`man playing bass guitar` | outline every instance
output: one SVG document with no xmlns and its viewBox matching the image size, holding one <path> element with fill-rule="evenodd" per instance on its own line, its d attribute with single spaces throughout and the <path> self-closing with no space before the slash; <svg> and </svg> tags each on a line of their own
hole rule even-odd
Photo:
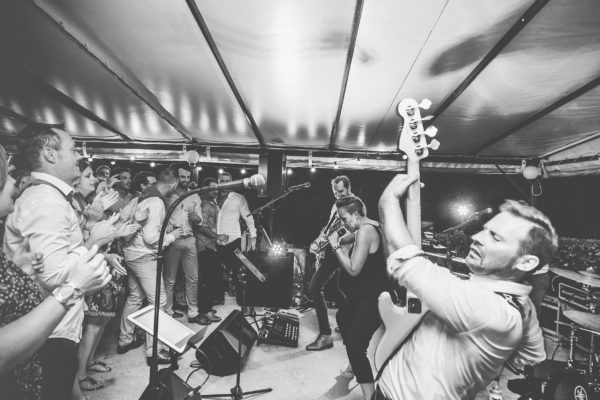
<svg viewBox="0 0 600 400">
<path fill-rule="evenodd" d="M 428 311 L 410 335 L 379 369 L 374 399 L 472 399 L 494 379 L 499 375 L 504 363 L 509 360 L 518 364 L 536 364 L 545 359 L 543 338 L 532 302 L 528 297 L 531 287 L 522 283 L 527 276 L 550 261 L 557 247 L 557 235 L 549 219 L 538 210 L 522 202 L 508 200 L 500 206 L 500 212 L 484 225 L 483 230 L 473 236 L 470 251 L 465 260 L 472 274 L 470 280 L 462 280 L 424 258 L 406 227 L 399 201 L 417 178 L 416 173 L 409 176 L 397 175 L 383 192 L 379 202 L 380 215 L 382 220 L 388 272 L 395 280 L 417 296 Z"/>
</svg>

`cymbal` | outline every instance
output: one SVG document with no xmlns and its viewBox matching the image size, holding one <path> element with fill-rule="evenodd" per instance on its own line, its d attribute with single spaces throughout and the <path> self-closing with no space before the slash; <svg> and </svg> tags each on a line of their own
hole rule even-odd
<svg viewBox="0 0 600 400">
<path fill-rule="evenodd" d="M 568 279 L 572 280 L 581 284 L 593 287 L 600 288 L 600 278 L 596 278 L 591 276 L 584 275 L 579 272 L 555 267 L 551 267 L 550 271 L 554 272 L 555 274 Z"/>
<path fill-rule="evenodd" d="M 574 310 L 565 310 L 563 313 L 567 318 L 579 325 L 587 329 L 598 332 L 600 333 L 600 315 Z"/>
</svg>

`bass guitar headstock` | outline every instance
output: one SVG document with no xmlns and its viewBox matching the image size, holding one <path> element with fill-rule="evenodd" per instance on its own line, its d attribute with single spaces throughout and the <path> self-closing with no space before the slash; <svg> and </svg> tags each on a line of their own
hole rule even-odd
<svg viewBox="0 0 600 400">
<path fill-rule="evenodd" d="M 403 127 L 400 135 L 398 148 L 404 152 L 409 160 L 414 161 L 418 161 L 428 156 L 429 152 L 429 148 L 436 151 L 440 144 L 437 140 L 433 139 L 427 145 L 426 136 L 433 138 L 437 132 L 437 128 L 430 126 L 426 129 L 423 128 L 423 121 L 431 119 L 431 116 L 427 117 L 421 117 L 420 109 L 428 110 L 431 105 L 431 101 L 427 99 L 423 99 L 420 104 L 411 98 L 406 98 L 399 103 L 397 109 L 399 114 L 403 119 Z"/>
</svg>

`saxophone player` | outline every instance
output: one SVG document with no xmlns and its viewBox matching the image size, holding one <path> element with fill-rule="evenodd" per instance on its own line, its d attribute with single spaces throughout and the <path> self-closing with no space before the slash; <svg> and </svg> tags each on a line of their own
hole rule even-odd
<svg viewBox="0 0 600 400">
<path fill-rule="evenodd" d="M 319 328 L 319 333 L 313 342 L 306 346 L 306 350 L 311 351 L 317 351 L 327 349 L 333 347 L 332 331 L 329 322 L 327 308 L 324 295 L 324 288 L 331 279 L 335 279 L 335 286 L 336 296 L 342 303 L 345 299 L 345 295 L 341 290 L 339 286 L 339 276 L 340 264 L 336 257 L 328 246 L 328 236 L 335 231 L 341 228 L 342 225 L 337 214 L 337 209 L 334 202 L 331 210 L 329 220 L 327 224 L 320 232 L 318 236 L 310 245 L 310 252 L 315 254 L 316 264 L 317 268 L 309 284 L 309 295 L 313 301 Z M 352 195 L 350 179 L 344 175 L 334 177 L 331 182 L 332 191 L 336 200 L 344 196 Z M 341 244 L 353 242 L 353 235 L 349 235 L 344 237 Z"/>
</svg>

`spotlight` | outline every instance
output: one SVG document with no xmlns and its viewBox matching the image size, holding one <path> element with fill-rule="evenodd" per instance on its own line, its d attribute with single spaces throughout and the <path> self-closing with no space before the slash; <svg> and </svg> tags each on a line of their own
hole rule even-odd
<svg viewBox="0 0 600 400">
<path fill-rule="evenodd" d="M 334 169 L 338 169 L 339 168 L 337 162 L 334 162 Z"/>
<path fill-rule="evenodd" d="M 289 168 L 287 170 L 287 175 L 291 175 L 292 174 L 292 170 L 293 169 Z"/>
<path fill-rule="evenodd" d="M 403 160 L 406 160 L 408 158 L 406 154 L 403 154 L 402 157 Z"/>
<path fill-rule="evenodd" d="M 223 168 L 219 168 L 218 172 L 219 174 L 223 174 L 224 173 L 224 169 Z"/>
<path fill-rule="evenodd" d="M 310 173 L 315 173 L 316 172 L 316 168 L 315 167 L 311 167 L 310 171 L 312 172 Z"/>
<path fill-rule="evenodd" d="M 197 166 L 196 169 L 197 171 L 201 171 L 202 170 L 202 166 Z"/>
<path fill-rule="evenodd" d="M 245 175 L 246 173 L 246 169 L 244 168 L 242 168 L 240 172 L 241 172 L 242 175 Z"/>
<path fill-rule="evenodd" d="M 88 160 L 90 163 L 93 162 L 93 158 L 91 155 L 88 159 Z"/>
<path fill-rule="evenodd" d="M 135 160 L 135 156 L 131 156 L 130 159 L 130 161 L 134 161 Z"/>
<path fill-rule="evenodd" d="M 278 242 L 273 242 L 273 243 L 269 250 L 270 255 L 275 256 L 279 256 L 283 255 L 287 253 L 287 246 L 285 242 L 282 243 Z"/>
<path fill-rule="evenodd" d="M 150 162 L 150 167 L 153 168 L 156 166 L 155 162 Z"/>
<path fill-rule="evenodd" d="M 110 162 L 111 165 L 115 165 L 117 163 L 113 160 L 111 161 Z"/>
</svg>

